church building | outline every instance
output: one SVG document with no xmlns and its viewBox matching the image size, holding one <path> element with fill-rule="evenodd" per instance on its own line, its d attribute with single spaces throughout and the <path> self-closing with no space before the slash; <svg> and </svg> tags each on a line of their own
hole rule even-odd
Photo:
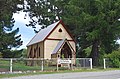
<svg viewBox="0 0 120 79">
<path fill-rule="evenodd" d="M 42 58 L 47 59 L 56 58 L 60 57 L 58 58 L 75 58 L 76 56 L 76 48 L 75 41 L 72 35 L 66 27 L 62 21 L 62 20 L 59 21 L 54 23 L 39 31 L 31 40 L 27 45 L 27 52 L 28 52 L 27 54 L 28 58 Z"/>
</svg>

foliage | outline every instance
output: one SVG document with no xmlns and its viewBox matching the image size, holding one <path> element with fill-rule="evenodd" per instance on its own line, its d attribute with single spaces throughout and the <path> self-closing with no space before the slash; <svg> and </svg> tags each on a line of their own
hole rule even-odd
<svg viewBox="0 0 120 79">
<path fill-rule="evenodd" d="M 89 56 L 91 52 L 92 47 L 91 49 L 91 47 L 92 46 L 88 47 L 85 49 L 84 50 L 86 54 L 86 57 L 90 57 Z"/>
<path fill-rule="evenodd" d="M 14 23 L 15 21 L 13 17 L 12 17 L 15 12 L 22 10 L 23 9 L 17 6 L 23 3 L 23 0 L 0 0 L 0 52 L 1 52 L 3 57 L 9 57 L 9 54 L 7 53 L 12 53 L 11 49 L 14 48 L 18 47 L 22 45 L 22 42 L 20 36 L 21 38 L 21 35 L 17 35 L 18 31 L 19 33 L 19 28 L 18 28 L 14 30 L 11 29 L 14 27 Z"/>
<path fill-rule="evenodd" d="M 1 59 L 3 55 L 4 58 L 19 58 L 23 55 L 22 54 L 23 49 L 19 50 L 9 50 L 9 52 L 1 53 Z"/>
<path fill-rule="evenodd" d="M 0 51 L 0 58 L 2 58 L 2 53 Z"/>
<path fill-rule="evenodd" d="M 120 50 L 116 51 L 114 51 L 110 54 L 109 54 L 105 57 L 109 58 L 110 62 L 110 65 L 114 67 L 120 68 Z"/>
<path fill-rule="evenodd" d="M 23 49 L 19 50 L 12 50 L 8 53 L 6 53 L 8 59 L 9 58 L 19 58 L 23 55 L 22 54 Z"/>
<path fill-rule="evenodd" d="M 69 4 L 65 5 L 66 11 L 63 18 L 65 20 L 69 23 L 67 24 L 72 24 L 71 28 L 72 27 L 74 26 L 74 30 L 77 32 L 74 32 L 76 36 L 78 41 L 80 41 L 80 47 L 84 49 L 85 48 L 90 46 L 91 44 L 92 46 L 92 48 L 90 56 L 91 57 L 93 58 L 93 62 L 94 66 L 96 64 L 97 66 L 98 59 L 100 55 L 100 51 L 99 50 L 100 48 L 104 48 L 104 51 L 107 53 L 109 53 L 113 51 L 116 45 L 116 43 L 115 43 L 120 34 L 120 22 L 118 21 L 119 17 L 119 14 L 120 6 L 116 4 L 120 4 L 120 1 L 117 0 L 114 2 L 110 0 L 105 0 L 107 1 L 101 0 L 80 0 L 82 1 L 74 0 L 70 0 Z M 78 36 L 79 34 L 79 38 Z"/>
<path fill-rule="evenodd" d="M 39 0 L 34 1 L 32 0 L 26 0 L 27 2 L 27 9 L 24 10 L 27 12 L 29 12 L 29 15 L 31 19 L 30 24 L 26 25 L 34 27 L 35 24 L 43 25 L 43 27 L 56 21 L 62 19 L 66 25 L 74 35 L 75 39 L 77 43 L 77 55 L 80 56 L 86 56 L 85 51 L 86 48 L 92 46 L 90 55 L 91 56 L 88 56 L 93 58 L 94 65 L 97 65 L 98 63 L 98 59 L 101 53 L 100 52 L 100 48 L 102 48 L 103 49 L 105 53 L 110 53 L 114 50 L 117 49 L 116 42 L 117 39 L 118 41 L 120 34 L 120 21 L 117 20 L 120 18 L 120 0 Z M 37 20 L 35 19 L 36 17 L 37 19 Z"/>
<path fill-rule="evenodd" d="M 23 49 L 21 57 L 23 58 L 27 58 L 27 49 Z"/>
</svg>

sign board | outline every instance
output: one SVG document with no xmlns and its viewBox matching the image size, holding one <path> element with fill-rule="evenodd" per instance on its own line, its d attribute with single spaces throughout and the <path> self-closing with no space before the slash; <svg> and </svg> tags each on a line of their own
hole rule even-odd
<svg viewBox="0 0 120 79">
<path fill-rule="evenodd" d="M 58 64 L 70 64 L 71 62 L 71 60 L 66 60 L 58 59 Z"/>
</svg>

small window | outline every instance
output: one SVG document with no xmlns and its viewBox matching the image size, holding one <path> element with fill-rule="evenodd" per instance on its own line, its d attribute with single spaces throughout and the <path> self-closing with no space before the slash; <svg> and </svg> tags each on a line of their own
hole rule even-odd
<svg viewBox="0 0 120 79">
<path fill-rule="evenodd" d="M 62 29 L 60 27 L 59 32 L 62 32 Z"/>
</svg>

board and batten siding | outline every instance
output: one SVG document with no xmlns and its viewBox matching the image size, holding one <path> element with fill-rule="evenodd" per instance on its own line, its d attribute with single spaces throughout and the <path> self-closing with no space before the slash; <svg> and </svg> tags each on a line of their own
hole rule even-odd
<svg viewBox="0 0 120 79">
<path fill-rule="evenodd" d="M 34 44 L 27 47 L 27 52 L 28 52 L 27 56 L 30 58 L 30 57 L 33 57 L 33 56 L 30 56 L 30 52 L 32 52 L 32 54 L 31 55 L 35 55 L 36 54 L 36 57 L 35 58 L 38 57 L 38 58 L 44 58 L 44 45 L 43 44 L 45 44 L 42 42 Z M 34 50 L 36 50 L 36 52 Z M 38 54 L 39 56 L 37 56 Z M 40 50 L 40 53 L 39 50 Z M 38 45 L 38 47 L 37 46 Z M 36 49 L 36 48 L 38 48 Z M 39 57 L 40 56 L 40 57 Z"/>
<path fill-rule="evenodd" d="M 31 46 L 28 46 L 27 49 L 27 56 L 28 58 L 31 50 Z"/>
<path fill-rule="evenodd" d="M 59 41 L 60 40 L 45 40 L 44 45 L 44 58 L 48 59 L 51 58 L 51 55 L 53 51 L 57 45 Z"/>
<path fill-rule="evenodd" d="M 40 58 L 44 58 L 44 42 L 43 41 L 39 43 L 40 51 Z"/>
</svg>

